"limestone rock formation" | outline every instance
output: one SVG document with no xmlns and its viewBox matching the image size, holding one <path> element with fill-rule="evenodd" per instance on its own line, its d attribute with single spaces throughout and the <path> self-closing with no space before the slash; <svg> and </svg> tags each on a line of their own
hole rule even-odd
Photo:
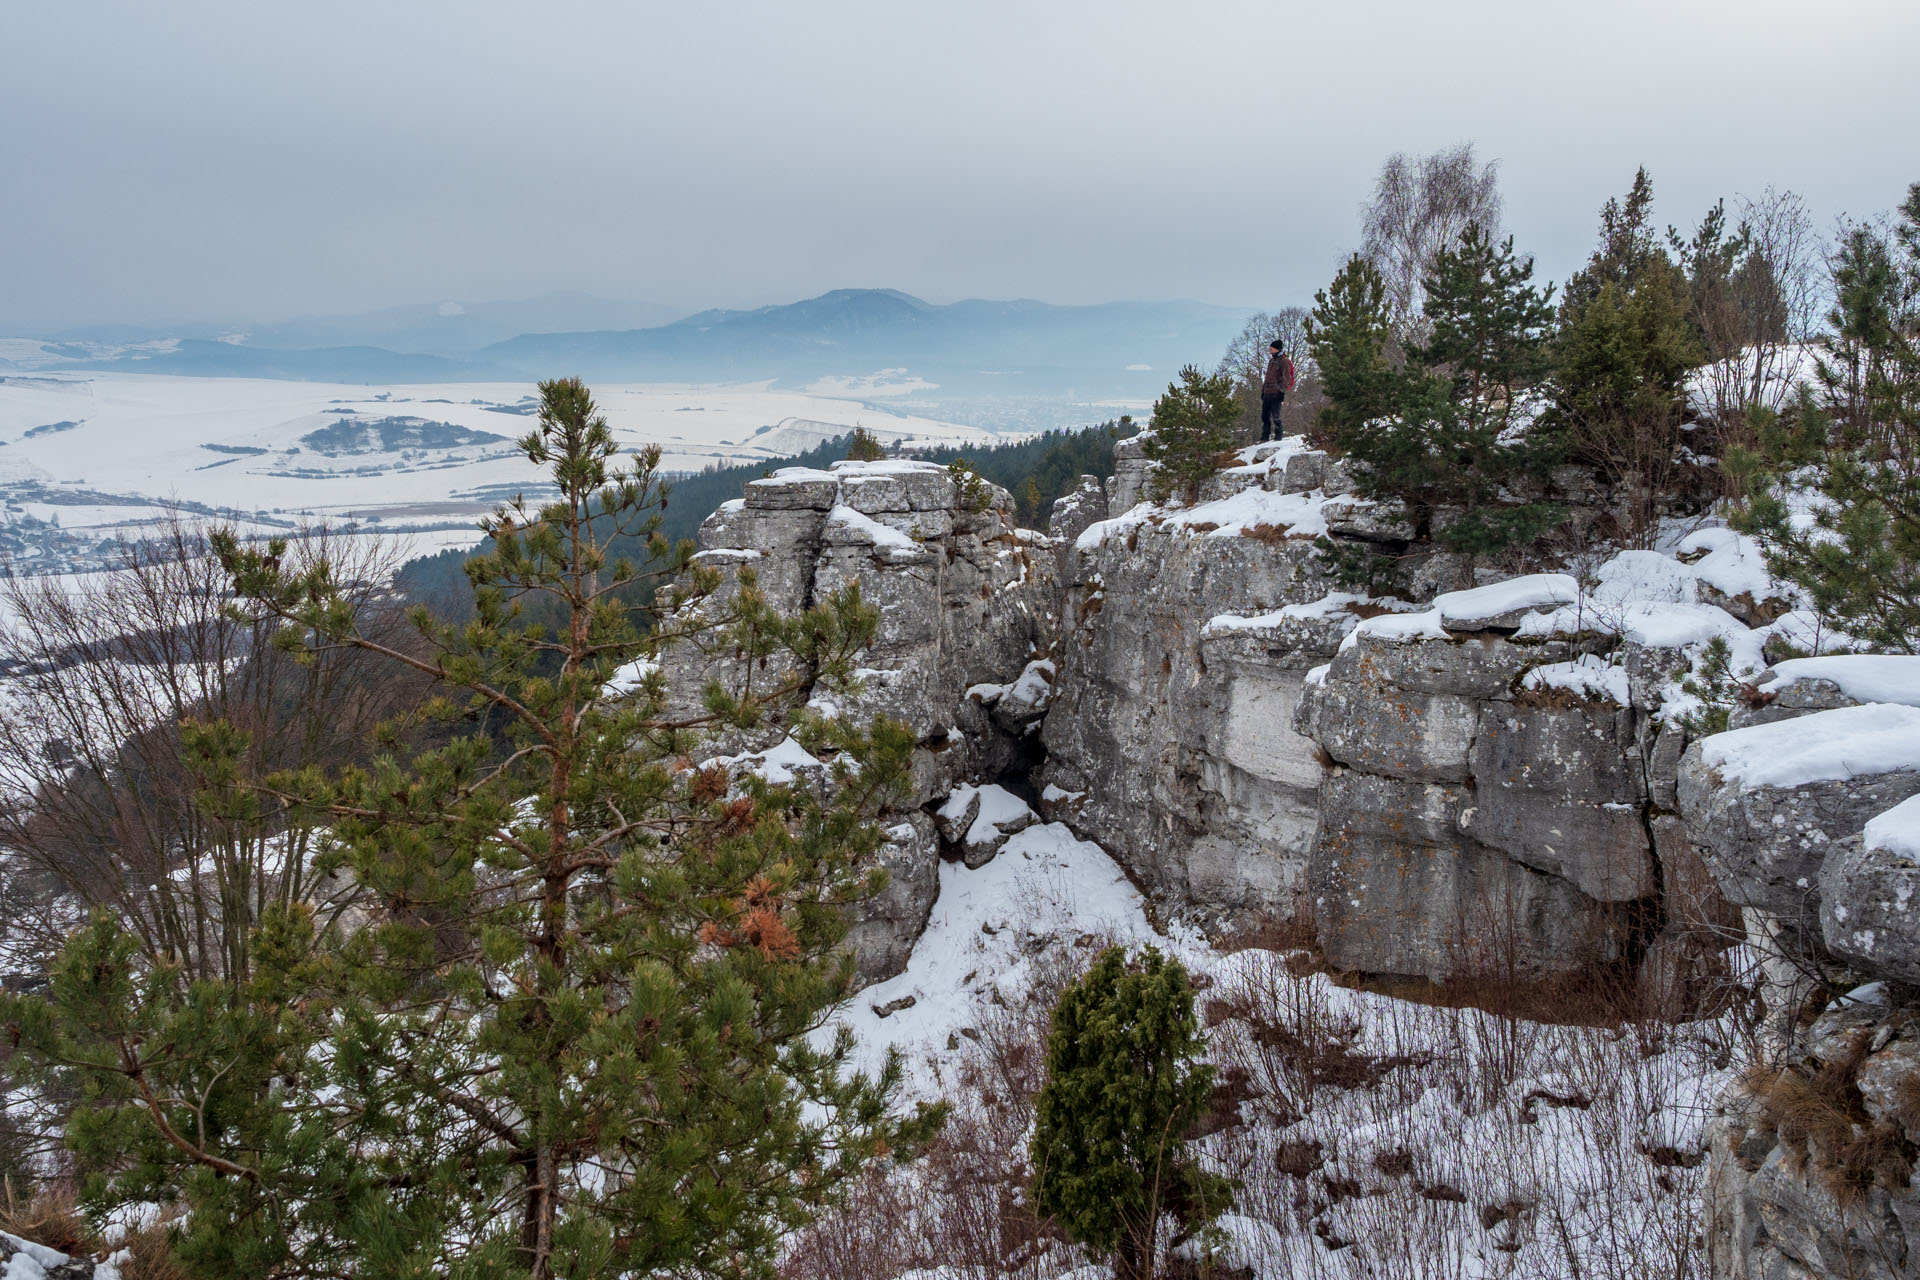
<svg viewBox="0 0 1920 1280">
<path fill-rule="evenodd" d="M 1526 688 L 1527 673 L 1569 663 L 1575 651 L 1567 640 L 1527 646 L 1487 631 L 1400 637 L 1406 628 L 1390 615 L 1362 628 L 1311 686 L 1298 721 L 1333 760 L 1321 798 L 1321 823 L 1309 870 L 1317 934 L 1328 959 L 1341 967 L 1444 979 L 1498 974 L 1526 980 L 1575 973 L 1628 958 L 1633 929 L 1656 917 L 1660 869 L 1651 827 L 1643 713 L 1605 696 Z"/>
<path fill-rule="evenodd" d="M 1054 632 L 1055 559 L 1045 536 L 1014 528 L 1010 495 L 977 479 L 963 482 L 944 467 L 920 461 L 838 462 L 828 470 L 788 469 L 749 483 L 744 496 L 717 510 L 699 530 L 700 559 L 730 572 L 720 598 L 736 588 L 738 571 L 749 568 L 774 608 L 795 613 L 851 583 L 880 611 L 879 628 L 853 691 L 802 691 L 816 711 L 865 719 L 881 714 L 907 723 L 917 737 L 913 794 L 902 803 L 885 856 L 892 884 L 854 931 L 863 982 L 897 972 L 925 920 L 937 889 L 937 845 L 932 820 L 919 809 L 966 779 L 995 776 L 1031 749 L 1030 737 L 996 725 L 993 707 L 967 695 L 970 688 L 1018 686 L 1005 715 L 1021 697 L 1045 705 L 1029 687 L 1033 663 Z M 724 647 L 683 642 L 663 649 L 659 661 L 674 705 L 692 711 L 709 679 L 738 680 L 738 657 Z M 719 749 L 740 754 L 769 746 L 763 740 L 717 743 Z M 762 682 L 784 674 L 775 666 L 753 674 Z"/>
<path fill-rule="evenodd" d="M 1796 660 L 1768 673 L 1757 686 L 1776 695 L 1740 728 L 1709 737 L 1688 750 L 1677 786 L 1682 813 L 1705 861 L 1726 895 L 1746 909 L 1750 937 L 1769 962 L 1761 1062 L 1732 1085 L 1712 1123 L 1705 1211 L 1709 1256 L 1719 1280 L 1911 1276 L 1920 1270 L 1920 1182 L 1915 1182 L 1916 1140 L 1920 1138 L 1920 827 L 1920 708 L 1920 659 L 1867 656 Z M 1864 983 L 1807 1022 L 1829 989 Z"/>
<path fill-rule="evenodd" d="M 1136 504 L 1145 474 L 1137 439 L 1118 442 L 1111 509 L 1122 513 L 1079 534 L 1067 562 L 1054 701 L 1041 730 L 1045 748 L 1043 812 L 1107 848 L 1149 892 L 1170 908 L 1228 927 L 1289 921 L 1303 897 L 1305 862 L 1315 824 L 1320 768 L 1313 745 L 1293 730 L 1292 717 L 1306 673 L 1329 657 L 1351 619 L 1338 611 L 1287 608 L 1328 594 L 1309 539 L 1319 531 L 1320 494 L 1287 488 L 1290 464 L 1304 455 L 1297 442 L 1243 451 L 1244 464 L 1215 477 L 1196 506 L 1169 513 Z M 1293 470 L 1303 481 L 1321 454 Z"/>
<path fill-rule="evenodd" d="M 0 1275 L 10 1280 L 87 1280 L 96 1275 L 96 1264 L 87 1258 L 74 1258 L 55 1250 L 0 1231 Z"/>
</svg>

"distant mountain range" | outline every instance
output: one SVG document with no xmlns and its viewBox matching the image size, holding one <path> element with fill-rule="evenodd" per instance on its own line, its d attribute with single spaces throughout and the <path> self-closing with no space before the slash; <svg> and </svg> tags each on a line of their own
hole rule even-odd
<svg viewBox="0 0 1920 1280">
<path fill-rule="evenodd" d="M 645 380 L 776 380 L 784 383 L 897 369 L 953 393 L 1059 394 L 1095 385 L 1119 390 L 1165 383 L 1169 371 L 1187 362 L 1214 363 L 1246 318 L 1239 310 L 1190 302 L 1145 302 L 1062 307 L 1033 301 L 964 301 L 938 306 L 894 290 L 836 290 L 806 301 L 751 310 L 703 312 L 664 326 L 637 330 L 521 335 L 478 352 L 478 358 L 510 368 L 568 369 L 587 377 Z"/>
<path fill-rule="evenodd" d="M 713 383 L 761 380 L 858 396 L 911 393 L 923 399 L 1011 399 L 1138 400 L 1153 395 L 1183 363 L 1213 364 L 1246 318 L 1241 310 L 1185 301 L 1059 306 L 1033 301 L 966 300 L 940 306 L 892 289 L 841 289 L 799 302 L 747 310 L 706 311 L 667 323 L 545 331 L 537 321 L 646 315 L 649 304 L 612 303 L 579 295 L 558 295 L 525 303 L 401 308 L 363 316 L 291 322 L 245 333 L 167 333 L 119 328 L 73 331 L 38 344 L 14 339 L 0 345 L 0 367 L 119 370 L 190 375 L 384 383 L 516 380 L 567 374 L 605 381 Z"/>
<path fill-rule="evenodd" d="M 454 301 L 403 306 L 350 315 L 309 317 L 262 325 L 182 325 L 163 328 L 117 325 L 83 327 L 51 335 L 54 342 L 125 346 L 174 339 L 217 339 L 241 342 L 250 347 L 289 349 L 378 347 L 394 353 L 465 356 L 481 348 L 521 334 L 573 330 L 644 328 L 668 323 L 685 314 L 684 310 L 650 302 L 610 300 L 582 292 L 557 292 L 530 299 L 476 303 Z"/>
</svg>

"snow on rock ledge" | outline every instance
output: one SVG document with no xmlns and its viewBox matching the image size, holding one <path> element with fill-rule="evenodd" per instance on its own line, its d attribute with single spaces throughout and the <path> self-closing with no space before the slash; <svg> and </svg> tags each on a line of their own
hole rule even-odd
<svg viewBox="0 0 1920 1280">
<path fill-rule="evenodd" d="M 1838 842 L 1860 834 L 1868 822 L 1920 792 L 1920 709 L 1890 703 L 1834 709 L 1714 735 L 1691 747 L 1679 773 L 1679 803 L 1690 833 L 1706 854 L 1713 873 L 1728 898 L 1739 905 L 1764 909 L 1787 921 L 1810 924 L 1822 898 L 1822 865 Z"/>
<path fill-rule="evenodd" d="M 1012 836 L 1037 822 L 1038 818 L 1023 800 L 996 784 L 980 786 L 966 784 L 956 788 L 934 817 L 942 836 L 948 843 L 960 846 L 965 865 L 976 869 L 991 861 Z"/>
</svg>

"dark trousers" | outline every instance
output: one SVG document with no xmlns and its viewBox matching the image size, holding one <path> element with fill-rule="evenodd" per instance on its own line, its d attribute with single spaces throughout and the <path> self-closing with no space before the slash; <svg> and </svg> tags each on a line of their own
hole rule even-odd
<svg viewBox="0 0 1920 1280">
<path fill-rule="evenodd" d="M 1261 442 L 1283 439 L 1282 412 L 1282 404 L 1284 400 L 1284 393 L 1263 393 L 1261 397 L 1262 423 L 1262 431 Z"/>
</svg>

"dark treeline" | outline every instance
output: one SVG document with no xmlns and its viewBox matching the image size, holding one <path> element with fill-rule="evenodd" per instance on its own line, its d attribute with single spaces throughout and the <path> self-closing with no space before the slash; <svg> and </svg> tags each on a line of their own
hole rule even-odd
<svg viewBox="0 0 1920 1280">
<path fill-rule="evenodd" d="M 802 454 L 755 463 L 708 468 L 696 474 L 673 478 L 667 486 L 669 493 L 662 503 L 660 531 L 672 546 L 695 536 L 701 523 L 724 502 L 740 496 L 746 483 L 784 467 L 823 467 L 846 456 L 850 435 L 831 439 Z M 454 548 L 410 561 L 400 570 L 395 582 L 408 601 L 426 604 L 438 614 L 459 621 L 472 616 L 474 603 L 464 564 L 481 549 L 476 538 L 475 548 Z M 613 536 L 608 543 L 612 555 L 644 564 L 650 559 L 642 539 Z M 638 584 L 629 603 L 641 607 L 651 602 L 651 584 Z M 608 536 L 603 517 L 596 531 L 602 537 Z"/>
<path fill-rule="evenodd" d="M 949 449 L 913 450 L 906 455 L 943 463 L 961 461 L 981 477 L 1008 490 L 1015 499 L 1018 523 L 1028 527 L 1043 527 L 1054 501 L 1072 491 L 1083 474 L 1104 479 L 1114 473 L 1113 441 L 1135 434 L 1135 424 L 1129 415 L 1092 426 L 1048 431 L 1026 440 L 970 451 Z"/>
</svg>

